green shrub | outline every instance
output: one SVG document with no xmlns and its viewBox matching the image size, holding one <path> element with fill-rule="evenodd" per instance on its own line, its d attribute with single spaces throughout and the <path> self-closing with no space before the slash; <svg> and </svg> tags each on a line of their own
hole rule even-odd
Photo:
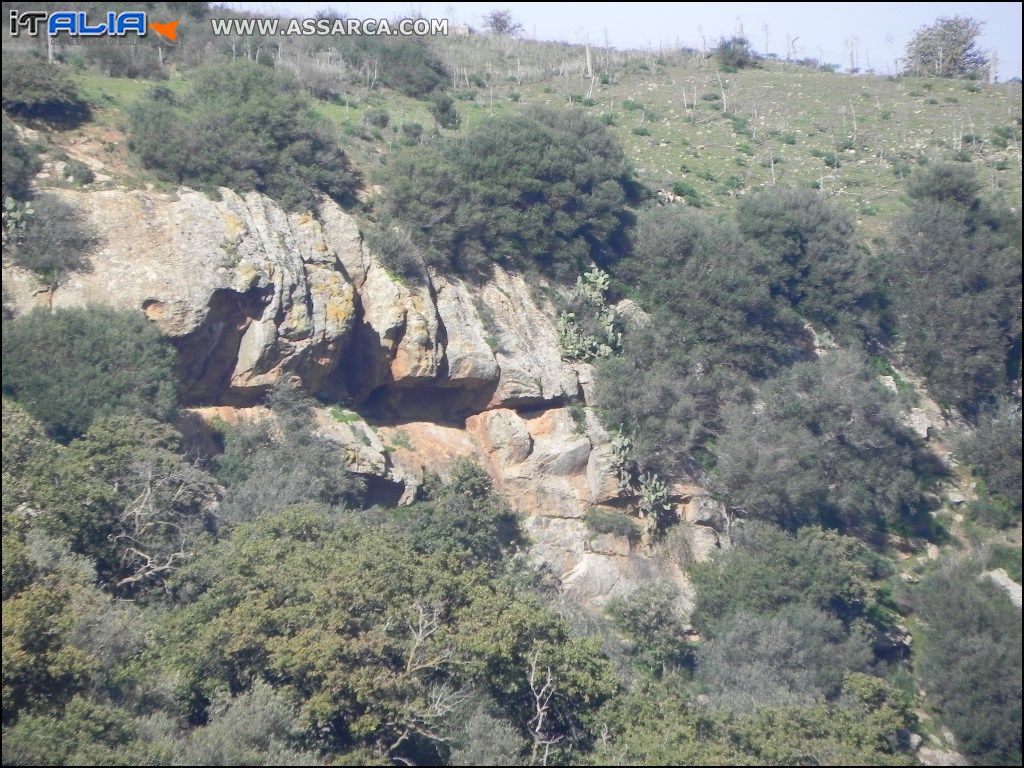
<svg viewBox="0 0 1024 768">
<path fill-rule="evenodd" d="M 456 559 L 466 567 L 487 566 L 496 567 L 505 556 L 524 544 L 515 513 L 503 500 L 494 495 L 491 479 L 485 470 L 468 458 L 462 458 L 453 463 L 448 481 L 443 483 L 432 477 L 426 485 L 424 502 L 396 512 L 398 527 L 409 535 L 413 547 L 419 552 L 441 554 Z"/>
<path fill-rule="evenodd" d="M 770 525 L 753 521 L 735 527 L 734 548 L 722 552 L 711 562 L 692 568 L 697 597 L 692 618 L 695 627 L 710 636 L 718 634 L 727 619 L 735 614 L 771 615 L 786 607 L 804 605 L 838 618 L 847 625 L 872 613 L 877 599 L 870 582 L 876 575 L 872 555 L 865 545 L 854 539 L 813 527 L 801 529 L 796 535 L 790 535 Z"/>
<path fill-rule="evenodd" d="M 139 313 L 121 311 L 103 307 L 92 307 L 87 309 L 34 310 L 5 324 L 2 346 L 3 364 L 3 390 L 43 423 L 55 438 L 65 440 L 83 434 L 97 417 L 111 414 L 136 412 L 157 418 L 169 418 L 176 408 L 176 352 L 163 339 L 157 329 Z"/>
<path fill-rule="evenodd" d="M 367 243 L 370 248 L 380 259 L 383 266 L 393 274 L 410 281 L 426 283 L 426 266 L 422 250 L 404 229 L 388 220 L 381 221 L 381 226 L 367 234 Z"/>
<path fill-rule="evenodd" d="M 63 171 L 64 178 L 79 186 L 81 186 L 92 183 L 95 179 L 95 174 L 89 166 L 82 162 L 77 160 L 71 159 L 66 162 Z"/>
<path fill-rule="evenodd" d="M 725 192 L 730 192 L 745 188 L 745 182 L 740 176 L 734 175 L 730 175 L 721 183 L 720 191 Z"/>
<path fill-rule="evenodd" d="M 4 114 L 2 118 L 2 194 L 5 201 L 9 197 L 20 202 L 26 200 L 32 196 L 31 184 L 34 177 L 41 167 L 37 152 L 31 147 L 21 141 L 11 120 Z"/>
<path fill-rule="evenodd" d="M 430 111 L 440 127 L 450 130 L 457 130 L 461 124 L 461 118 L 453 98 L 446 94 L 437 94 L 431 100 Z"/>
<path fill-rule="evenodd" d="M 423 134 L 423 125 L 417 122 L 412 122 L 410 123 L 403 123 L 401 127 L 401 132 L 404 139 L 411 144 L 417 144 L 421 141 Z"/>
<path fill-rule="evenodd" d="M 751 68 L 759 66 L 760 59 L 754 51 L 747 39 L 741 36 L 735 36 L 722 39 L 713 52 L 721 71 L 732 72 L 745 68 Z"/>
<path fill-rule="evenodd" d="M 788 305 L 770 291 L 764 251 L 745 239 L 733 225 L 708 218 L 681 206 L 656 206 L 640 215 L 631 255 L 617 266 L 618 277 L 634 288 L 653 319 L 638 329 L 627 329 L 622 355 L 599 363 L 595 395 L 609 427 L 620 428 L 634 441 L 636 457 L 643 471 L 653 471 L 670 478 L 693 469 L 692 450 L 701 453 L 720 427 L 720 410 L 750 379 L 770 375 L 803 355 L 799 342 L 803 323 Z"/>
<path fill-rule="evenodd" d="M 632 544 L 639 540 L 640 531 L 634 521 L 624 513 L 596 508 L 591 508 L 584 517 L 584 522 L 589 530 L 595 534 L 610 534 L 627 538 Z"/>
<path fill-rule="evenodd" d="M 822 700 L 833 701 L 841 694 L 846 673 L 867 671 L 872 660 L 870 644 L 864 636 L 847 632 L 841 621 L 813 607 L 796 603 L 770 615 L 760 615 L 743 612 L 733 613 L 717 627 L 715 635 L 702 645 L 697 657 L 697 679 L 707 690 L 709 703 L 713 708 L 745 713 L 761 708 L 777 708 L 812 705 Z"/>
<path fill-rule="evenodd" d="M 218 477 L 229 491 L 218 513 L 227 524 L 237 525 L 294 505 L 313 503 L 327 507 L 353 507 L 363 500 L 365 485 L 338 460 L 337 448 L 314 432 L 314 401 L 289 383 L 281 383 L 271 391 L 267 401 L 274 418 L 244 422 L 227 432 L 224 452 L 216 461 Z"/>
<path fill-rule="evenodd" d="M 89 107 L 79 93 L 73 82 L 67 77 L 59 66 L 28 56 L 4 55 L 2 65 L 2 101 L 3 109 L 13 115 L 32 119 L 37 118 L 60 124 L 76 124 L 89 116 Z"/>
<path fill-rule="evenodd" d="M 445 66 L 425 42 L 407 37 L 376 36 L 344 36 L 339 46 L 343 54 L 377 72 L 376 83 L 417 99 L 423 99 L 445 88 L 450 81 L 450 76 Z"/>
<path fill-rule="evenodd" d="M 382 129 L 388 126 L 390 119 L 390 115 L 386 110 L 375 108 L 370 110 L 365 114 L 364 119 L 366 123 L 374 127 Z"/>
<path fill-rule="evenodd" d="M 1003 501 L 1008 509 L 1001 515 L 996 515 L 1005 525 L 1020 520 L 1022 500 L 1022 422 L 1020 405 L 1003 398 L 995 408 L 982 414 L 974 432 L 961 439 L 957 447 L 963 459 L 975 468 L 984 481 L 983 491 L 994 499 L 998 508 L 998 501 Z M 993 509 L 988 516 L 992 518 Z"/>
<path fill-rule="evenodd" d="M 700 208 L 706 206 L 706 200 L 693 185 L 685 181 L 678 181 L 673 184 L 672 189 L 673 193 L 680 197 L 684 198 L 689 205 L 693 207 Z"/>
<path fill-rule="evenodd" d="M 703 347 L 702 353 L 732 369 L 761 375 L 794 358 L 793 340 L 799 333 L 799 326 L 789 309 L 771 295 L 764 277 L 763 253 L 747 244 L 735 226 L 711 220 L 682 206 L 660 206 L 643 212 L 639 219 L 631 255 L 620 264 L 618 276 L 634 286 L 656 306 L 664 307 L 683 321 L 676 344 L 684 340 Z"/>
<path fill-rule="evenodd" d="M 493 262 L 517 269 L 538 266 L 563 278 L 578 274 L 592 260 L 603 266 L 613 262 L 625 247 L 632 216 L 628 203 L 639 195 L 629 165 L 620 146 L 601 124 L 574 110 L 561 111 L 533 109 L 512 116 L 487 120 L 463 137 L 444 138 L 432 146 L 404 150 L 385 168 L 386 209 L 403 224 L 422 249 L 428 263 L 470 272 L 486 272 Z"/>
<path fill-rule="evenodd" d="M 849 334 L 859 328 L 874 330 L 877 326 L 877 282 L 866 258 L 856 247 L 853 220 L 838 208 L 827 203 L 817 193 L 801 188 L 773 187 L 744 197 L 737 210 L 737 220 L 742 233 L 763 248 L 768 258 L 765 267 L 772 292 L 790 302 L 802 316 L 837 333 Z"/>
<path fill-rule="evenodd" d="M 167 70 L 161 63 L 158 51 L 156 46 L 131 46 L 119 45 L 116 41 L 109 44 L 101 43 L 83 46 L 85 59 L 93 67 L 104 73 L 108 77 L 129 78 L 151 80 L 165 80 L 169 77 Z"/>
<path fill-rule="evenodd" d="M 916 474 L 917 451 L 915 438 L 904 428 L 893 396 L 880 385 L 859 354 L 852 351 L 834 351 L 815 361 L 798 363 L 760 386 L 755 398 L 756 408 L 747 403 L 727 409 L 717 446 L 716 485 L 735 507 L 790 528 L 815 523 L 851 531 L 869 532 L 919 521 L 922 486 Z"/>
<path fill-rule="evenodd" d="M 790 145 L 795 145 L 797 142 L 796 133 L 788 132 L 781 135 L 780 140 L 783 144 Z"/>
<path fill-rule="evenodd" d="M 749 122 L 746 118 L 729 113 L 723 113 L 722 117 L 730 122 L 733 133 L 744 136 L 753 136 L 748 126 Z M 744 144 L 740 147 L 746 146 L 749 147 L 749 144 Z M 753 155 L 753 152 L 748 153 Z"/>
<path fill-rule="evenodd" d="M 710 350 L 693 344 L 687 337 L 684 322 L 696 323 L 699 319 L 675 318 L 663 310 L 655 313 L 651 322 L 640 329 L 629 329 L 622 354 L 598 362 L 595 397 L 604 421 L 612 428 L 620 429 L 632 440 L 632 453 L 641 470 L 675 478 L 693 468 L 692 453 L 700 448 L 712 435 L 718 414 L 718 401 L 734 388 L 739 377 L 709 363 Z"/>
<path fill-rule="evenodd" d="M 293 75 L 242 60 L 197 72 L 190 91 L 180 99 L 165 88 L 156 88 L 136 104 L 130 115 L 129 144 L 147 167 L 154 169 L 171 182 L 192 184 L 207 189 L 223 186 L 242 192 L 255 190 L 269 194 L 290 210 L 313 208 L 322 194 L 344 203 L 351 202 L 359 182 L 336 140 L 322 132 L 323 122 L 300 91 Z"/>
<path fill-rule="evenodd" d="M 68 272 L 87 270 L 90 266 L 88 257 L 97 243 L 97 236 L 76 208 L 53 193 L 45 193 L 38 196 L 32 203 L 33 214 L 28 220 L 27 226 L 13 239 L 13 246 L 9 248 L 10 258 L 14 263 L 31 270 L 42 280 L 51 286 L 57 285 Z"/>
<path fill-rule="evenodd" d="M 632 654 L 640 667 L 656 677 L 661 678 L 686 666 L 692 665 L 691 650 L 685 631 L 686 627 L 680 609 L 680 597 L 676 588 L 666 584 L 657 584 L 636 589 L 627 596 L 616 598 L 609 602 L 607 609 L 615 624 L 633 643 Z"/>
</svg>

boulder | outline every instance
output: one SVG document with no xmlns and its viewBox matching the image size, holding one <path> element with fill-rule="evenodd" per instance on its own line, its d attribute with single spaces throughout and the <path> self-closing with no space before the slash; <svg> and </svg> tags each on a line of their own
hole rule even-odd
<svg viewBox="0 0 1024 768">
<path fill-rule="evenodd" d="M 516 464 L 520 464 L 528 458 L 533 448 L 533 440 L 526 428 L 525 423 L 518 413 L 510 409 L 494 409 L 470 418 L 466 424 L 482 449 L 497 465 L 504 468 Z"/>
<path fill-rule="evenodd" d="M 705 494 L 700 494 L 692 497 L 690 501 L 682 506 L 682 519 L 690 525 L 705 526 L 711 528 L 717 533 L 723 533 L 727 530 L 729 521 L 725 505 Z"/>
<path fill-rule="evenodd" d="M 432 274 L 431 281 L 434 288 L 436 305 L 445 339 L 444 343 L 446 368 L 443 382 L 445 386 L 468 389 L 477 388 L 483 389 L 496 387 L 501 370 L 490 345 L 498 343 L 485 329 L 474 305 L 470 288 L 464 281 Z"/>
<path fill-rule="evenodd" d="M 562 360 L 561 349 L 553 320 L 556 313 L 550 303 L 539 304 L 534 300 L 530 286 L 522 275 L 509 273 L 495 266 L 493 277 L 479 292 L 480 302 L 489 321 L 488 329 L 494 336 L 495 355 L 500 371 L 496 389 L 488 407 L 523 407 L 547 402 L 558 404 L 577 397 L 581 392 L 574 367 Z"/>
<path fill-rule="evenodd" d="M 686 525 L 685 534 L 693 562 L 700 563 L 709 561 L 714 553 L 720 549 L 720 544 L 718 535 L 714 529 L 703 525 Z"/>
</svg>

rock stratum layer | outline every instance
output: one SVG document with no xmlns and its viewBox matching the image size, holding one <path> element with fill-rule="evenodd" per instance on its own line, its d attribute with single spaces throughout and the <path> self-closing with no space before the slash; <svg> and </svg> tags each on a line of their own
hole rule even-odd
<svg viewBox="0 0 1024 768">
<path fill-rule="evenodd" d="M 338 419 L 328 407 L 318 414 L 319 431 L 338 446 L 340 461 L 389 490 L 392 503 L 410 502 L 427 472 L 443 475 L 457 457 L 471 455 L 492 474 L 496 486 L 522 516 L 536 556 L 550 567 L 565 589 L 583 601 L 598 604 L 653 575 L 683 580 L 677 565 L 648 558 L 645 537 L 632 544 L 625 536 L 591 533 L 583 518 L 596 505 L 628 515 L 632 500 L 620 493 L 607 434 L 592 412 L 569 404 L 586 404 L 592 375 L 589 365 L 563 361 L 547 286 L 529 284 L 524 277 L 498 269 L 482 286 L 431 273 L 423 284 L 409 284 L 392 276 L 366 248 L 355 220 L 335 204 L 327 202 L 317 215 L 288 213 L 258 192 L 242 196 L 224 188 L 218 201 L 191 190 L 169 195 L 142 191 L 54 192 L 81 211 L 99 235 L 89 271 L 70 275 L 54 290 L 42 289 L 29 273 L 5 263 L 3 272 L 9 312 L 24 312 L 39 304 L 58 308 L 101 304 L 144 312 L 180 350 L 182 403 L 199 416 L 243 419 L 277 380 L 291 376 L 326 402 L 343 402 L 360 415 Z M 682 487 L 676 491 L 691 556 L 702 559 L 727 539 L 725 513 L 699 489 Z"/>
</svg>

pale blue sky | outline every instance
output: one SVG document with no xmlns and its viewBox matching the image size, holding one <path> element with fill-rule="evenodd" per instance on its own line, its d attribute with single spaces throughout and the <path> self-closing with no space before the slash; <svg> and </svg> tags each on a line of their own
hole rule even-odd
<svg viewBox="0 0 1024 768">
<path fill-rule="evenodd" d="M 529 38 L 603 44 L 606 39 L 616 47 L 656 47 L 682 44 L 700 48 L 702 35 L 710 44 L 719 37 L 734 34 L 740 26 L 759 52 L 766 49 L 784 56 L 788 37 L 795 40 L 796 55 L 849 66 L 849 47 L 855 43 L 862 70 L 870 66 L 882 74 L 892 72 L 894 61 L 915 29 L 941 16 L 968 15 L 986 21 L 981 45 L 998 50 L 1000 80 L 1021 75 L 1022 3 L 753 3 L 553 3 L 499 2 L 377 2 L 227 3 L 223 5 L 291 16 L 312 16 L 318 9 L 331 7 L 353 17 L 370 18 L 405 16 L 412 11 L 430 17 L 450 17 L 477 27 L 488 10 L 507 7 L 524 26 Z"/>
</svg>

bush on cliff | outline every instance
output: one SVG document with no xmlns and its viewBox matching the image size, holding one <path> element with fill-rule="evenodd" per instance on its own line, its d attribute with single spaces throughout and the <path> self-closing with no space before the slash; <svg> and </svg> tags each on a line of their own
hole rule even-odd
<svg viewBox="0 0 1024 768">
<path fill-rule="evenodd" d="M 2 99 L 3 109 L 10 113 L 24 118 L 48 120 L 55 123 L 74 124 L 88 117 L 89 105 L 82 97 L 74 83 L 70 80 L 59 66 L 31 56 L 4 55 L 2 63 Z"/>
<path fill-rule="evenodd" d="M 157 328 L 139 313 L 95 306 L 82 309 L 63 309 L 52 312 L 40 308 L 4 324 L 2 337 L 3 391 L 43 423 L 54 438 L 65 441 L 84 433 L 96 418 L 107 415 L 135 412 L 158 419 L 170 418 L 176 406 L 176 352 L 161 336 Z"/>
<path fill-rule="evenodd" d="M 592 261 L 607 267 L 626 250 L 628 230 L 633 220 L 629 204 L 638 198 L 638 190 L 622 148 L 604 126 L 575 110 L 532 109 L 512 116 L 490 119 L 462 137 L 444 139 L 434 145 L 407 149 L 389 164 L 385 177 L 388 189 L 386 207 L 422 247 L 429 264 L 471 272 L 486 272 L 492 263 L 514 268 L 538 267 L 562 279 L 576 275 Z"/>
<path fill-rule="evenodd" d="M 136 105 L 130 116 L 129 144 L 144 164 L 169 180 L 208 189 L 226 187 L 242 192 L 254 190 L 270 195 L 290 210 L 311 209 L 323 195 L 343 203 L 351 202 L 359 182 L 338 142 L 324 131 L 324 121 L 316 115 L 292 74 L 239 60 L 228 65 L 199 71 L 189 93 L 179 97 L 163 86 L 154 89 Z"/>
</svg>

